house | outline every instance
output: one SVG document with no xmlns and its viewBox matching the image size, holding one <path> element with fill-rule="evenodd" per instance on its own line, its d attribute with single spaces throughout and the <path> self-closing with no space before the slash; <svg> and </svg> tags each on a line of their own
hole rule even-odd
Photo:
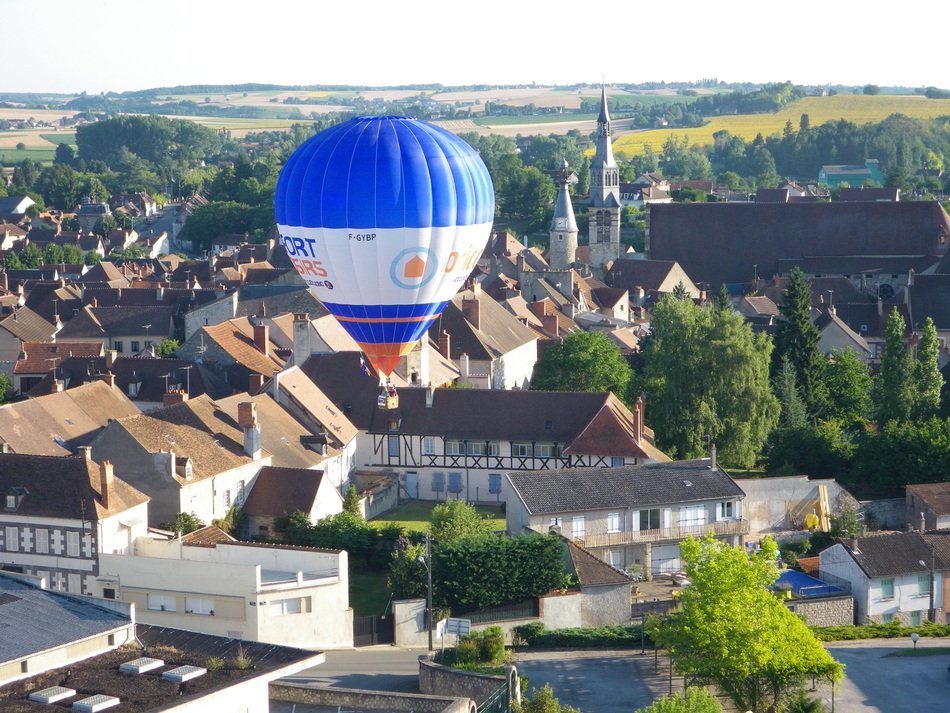
<svg viewBox="0 0 950 713">
<path fill-rule="evenodd" d="M 655 298 L 660 294 L 671 294 L 679 284 L 683 285 L 691 297 L 696 298 L 700 297 L 700 290 L 676 260 L 628 259 L 622 259 L 614 262 L 605 276 L 605 282 L 611 287 L 627 290 L 631 304 L 643 305 L 648 294 Z"/>
<path fill-rule="evenodd" d="M 98 711 L 121 705 L 120 710 L 146 710 L 156 713 L 196 713 L 200 711 L 263 711 L 269 708 L 269 683 L 324 662 L 324 653 L 136 623 L 135 610 L 127 603 L 47 591 L 38 579 L 4 574 L 0 576 L 0 597 L 4 602 L 0 616 L 5 635 L 0 642 L 0 708 L 7 710 L 39 710 L 69 706 L 74 711 Z M 213 657 L 232 664 L 220 670 L 206 665 Z"/>
<path fill-rule="evenodd" d="M 861 185 L 860 187 L 843 187 L 839 189 L 837 200 L 842 201 L 888 201 L 895 202 L 900 200 L 900 189 L 896 187 L 890 187 L 872 188 Z"/>
<path fill-rule="evenodd" d="M 27 236 L 27 231 L 12 223 L 0 222 L 0 250 L 4 251 L 11 250 L 15 244 L 23 240 Z"/>
<path fill-rule="evenodd" d="M 453 297 L 430 331 L 430 337 L 441 344 L 444 340 L 448 345 L 444 351 L 458 366 L 464 380 L 478 388 L 497 389 L 526 388 L 529 384 L 537 357 L 537 335 L 524 325 L 481 289 L 476 282 L 472 289 L 462 290 Z"/>
<path fill-rule="evenodd" d="M 950 349 L 950 274 L 933 274 L 921 275 L 910 273 L 903 300 L 907 313 L 907 324 L 918 332 L 928 317 L 933 321 L 944 350 Z"/>
<path fill-rule="evenodd" d="M 12 575 L 8 572 L 0 572 L 0 627 L 5 633 L 0 639 L 0 698 L 0 709 L 16 703 L 5 695 L 17 687 L 9 685 L 57 667 L 65 667 L 134 642 L 136 637 L 134 610 L 130 605 L 76 597 L 48 589 L 48 581 L 44 578 Z M 18 692 L 19 704 L 27 697 L 27 692 Z"/>
<path fill-rule="evenodd" d="M 216 528 L 218 535 L 210 538 L 201 530 L 178 539 L 149 535 L 136 538 L 133 552 L 101 555 L 93 596 L 104 596 L 135 605 L 138 619 L 145 624 L 274 645 L 312 649 L 353 647 L 353 612 L 349 605 L 347 551 L 251 544 L 235 541 Z"/>
<path fill-rule="evenodd" d="M 14 378 L 13 385 L 15 390 L 24 395 L 46 377 L 56 371 L 70 358 L 90 358 L 102 356 L 103 352 L 101 345 L 81 342 L 60 341 L 62 342 L 24 342 L 19 356 L 14 366 L 13 374 Z M 57 379 L 62 379 L 62 371 L 53 375 Z M 45 393 L 51 393 L 51 389 Z"/>
<path fill-rule="evenodd" d="M 15 196 L 4 196 L 0 197 L 0 222 L 18 225 L 26 218 L 28 212 L 31 207 L 35 206 L 35 201 L 28 196 L 22 195 Z"/>
<path fill-rule="evenodd" d="M 669 460 L 651 441 L 652 434 L 642 425 L 643 402 L 633 412 L 610 393 L 600 393 L 398 388 L 398 409 L 378 408 L 379 380 L 361 374 L 356 353 L 312 356 L 301 369 L 359 430 L 355 460 L 357 470 L 391 474 L 399 483 L 404 498 L 428 500 L 463 499 L 473 502 L 502 502 L 505 498 L 503 475 L 504 471 L 596 467 Z"/>
<path fill-rule="evenodd" d="M 906 523 L 918 524 L 926 530 L 950 530 L 950 481 L 941 483 L 911 484 L 906 486 L 905 491 L 906 513 Z"/>
<path fill-rule="evenodd" d="M 23 345 L 28 342 L 52 342 L 58 330 L 58 325 L 51 324 L 27 307 L 14 307 L 8 312 L 0 316 L 0 369 L 12 376 L 15 364 L 23 350 Z"/>
<path fill-rule="evenodd" d="M 0 405 L 0 442 L 14 453 L 57 456 L 71 455 L 78 447 L 86 445 L 112 420 L 139 413 L 138 409 L 123 393 L 102 382 L 94 382 L 75 388 L 25 400 Z"/>
<path fill-rule="evenodd" d="M 156 344 L 175 335 L 173 321 L 176 307 L 163 305 L 143 307 L 100 307 L 86 304 L 71 320 L 65 324 L 57 336 L 63 340 L 102 344 L 103 349 L 112 350 L 121 355 L 134 355 L 149 349 Z"/>
<path fill-rule="evenodd" d="M 148 497 L 115 475 L 114 466 L 107 461 L 93 462 L 87 447 L 80 456 L 57 457 L 15 454 L 7 451 L 0 452 L 0 493 L 4 498 L 0 512 L 0 533 L 3 537 L 0 547 L 0 569 L 43 577 L 52 589 L 79 594 L 88 594 L 99 571 L 98 557 L 103 552 L 129 553 L 135 538 L 146 533 Z"/>
<path fill-rule="evenodd" d="M 275 518 L 284 518 L 298 511 L 305 513 L 311 522 L 342 512 L 343 498 L 338 490 L 321 471 L 268 466 L 261 469 L 255 481 L 254 487 L 243 504 L 242 511 L 248 518 L 248 534 L 253 537 L 269 537 L 276 533 Z"/>
<path fill-rule="evenodd" d="M 825 355 L 831 355 L 833 351 L 849 349 L 856 354 L 861 361 L 868 363 L 875 354 L 863 336 L 852 329 L 842 320 L 838 317 L 834 306 L 830 306 L 823 310 L 815 322 L 819 335 L 818 350 Z"/>
<path fill-rule="evenodd" d="M 526 530 L 546 532 L 552 528 L 581 545 L 615 568 L 638 573 L 648 579 L 657 574 L 682 570 L 678 543 L 690 535 L 700 538 L 711 532 L 732 545 L 740 545 L 750 528 L 742 516 L 743 490 L 715 463 L 714 452 L 712 458 L 631 465 L 609 468 L 585 468 L 553 471 L 539 470 L 506 473 L 506 525 L 509 533 L 516 534 Z"/>
<path fill-rule="evenodd" d="M 819 171 L 818 178 L 818 184 L 834 188 L 844 183 L 851 187 L 859 187 L 871 182 L 881 186 L 884 182 L 884 176 L 880 169 L 880 162 L 876 159 L 866 159 L 863 165 L 823 165 Z"/>
<path fill-rule="evenodd" d="M 863 261 L 867 256 L 938 257 L 946 253 L 950 232 L 950 217 L 938 202 L 931 201 L 906 202 L 720 203 L 652 205 L 646 240 L 646 252 L 653 260 L 676 260 L 694 281 L 706 283 L 714 291 L 721 284 L 747 284 L 757 275 L 768 278 L 780 272 L 778 260 L 811 257 L 858 257 Z"/>
<path fill-rule="evenodd" d="M 929 533 L 911 532 L 883 534 L 854 538 L 847 542 L 840 541 L 820 553 L 820 579 L 832 583 L 842 581 L 850 584 L 855 603 L 855 623 L 859 625 L 874 623 L 890 623 L 896 621 L 905 625 L 918 626 L 927 619 L 939 623 L 950 623 L 946 615 L 950 565 L 950 539 L 946 531 Z"/>
<path fill-rule="evenodd" d="M 271 464 L 271 453 L 263 451 L 261 444 L 261 426 L 253 402 L 239 405 L 239 417 L 236 423 L 206 395 L 143 414 L 114 419 L 92 440 L 92 454 L 98 460 L 110 459 L 125 480 L 152 498 L 148 516 L 150 524 L 159 525 L 172 521 L 180 512 L 190 513 L 206 523 L 225 516 L 233 504 L 241 504 L 260 468 Z"/>
<path fill-rule="evenodd" d="M 76 217 L 83 231 L 92 232 L 100 220 L 107 216 L 111 216 L 111 211 L 108 204 L 104 203 L 98 203 L 89 201 L 81 204 L 76 212 Z"/>
</svg>

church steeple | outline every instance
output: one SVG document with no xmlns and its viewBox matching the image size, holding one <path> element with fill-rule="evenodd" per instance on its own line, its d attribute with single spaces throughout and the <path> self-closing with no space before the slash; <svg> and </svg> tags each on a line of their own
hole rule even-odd
<svg viewBox="0 0 950 713">
<path fill-rule="evenodd" d="M 576 181 L 576 176 L 571 172 L 567 160 L 562 160 L 561 169 L 555 180 L 558 186 L 558 192 L 556 197 L 554 213 L 549 230 L 550 241 L 548 255 L 548 261 L 551 268 L 557 270 L 569 268 L 576 260 L 577 241 L 578 229 L 569 190 L 569 186 Z"/>
<path fill-rule="evenodd" d="M 609 126 L 610 120 L 608 110 L 608 106 L 606 97 L 605 86 L 602 86 L 602 90 L 600 111 L 598 119 L 598 123 L 602 131 L 605 129 L 609 135 Z"/>
<path fill-rule="evenodd" d="M 608 264 L 620 257 L 620 210 L 619 169 L 613 155 L 610 122 L 605 86 L 602 86 L 601 101 L 595 144 L 595 153 L 590 168 L 590 196 L 589 225 L 590 265 L 596 275 L 602 275 Z"/>
</svg>

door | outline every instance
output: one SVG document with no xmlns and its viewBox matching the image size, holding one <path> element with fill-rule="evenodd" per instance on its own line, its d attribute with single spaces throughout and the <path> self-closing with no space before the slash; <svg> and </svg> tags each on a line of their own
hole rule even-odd
<svg viewBox="0 0 950 713">
<path fill-rule="evenodd" d="M 414 471 L 410 471 L 406 473 L 406 489 L 408 498 L 413 499 L 418 499 L 418 474 Z"/>
<path fill-rule="evenodd" d="M 653 545 L 652 549 L 651 564 L 651 569 L 654 576 L 658 574 L 676 572 L 681 570 L 680 550 L 678 544 L 670 545 Z"/>
</svg>

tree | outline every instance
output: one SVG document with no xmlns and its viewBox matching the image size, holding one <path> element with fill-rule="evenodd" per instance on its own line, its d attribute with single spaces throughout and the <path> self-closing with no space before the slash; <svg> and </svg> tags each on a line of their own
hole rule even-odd
<svg viewBox="0 0 950 713">
<path fill-rule="evenodd" d="M 360 496 L 355 486 L 351 483 L 346 491 L 343 504 L 343 511 L 357 516 L 364 517 L 360 505 Z"/>
<path fill-rule="evenodd" d="M 855 448 L 850 434 L 843 429 L 840 421 L 829 421 L 809 422 L 798 426 L 775 429 L 769 436 L 765 451 L 765 466 L 770 473 L 785 472 L 792 474 L 802 473 L 815 477 L 839 477 L 848 471 L 855 453 Z"/>
<path fill-rule="evenodd" d="M 840 420 L 845 427 L 860 425 L 866 422 L 871 410 L 871 399 L 872 379 L 866 363 L 852 350 L 847 348 L 839 350 L 835 349 L 828 358 L 824 368 L 824 382 L 828 395 L 826 414 L 827 418 Z"/>
<path fill-rule="evenodd" d="M 798 428 L 806 425 L 808 421 L 808 415 L 807 410 L 799 392 L 796 381 L 795 370 L 787 356 L 783 356 L 775 384 L 775 391 L 780 403 L 781 409 L 779 421 L 779 428 Z"/>
<path fill-rule="evenodd" d="M 0 403 L 8 401 L 12 398 L 14 391 L 12 382 L 10 376 L 5 372 L 0 372 Z"/>
<path fill-rule="evenodd" d="M 913 364 L 905 344 L 905 321 L 895 306 L 888 316 L 885 326 L 885 341 L 882 353 L 880 367 L 874 386 L 875 415 L 877 422 L 881 425 L 893 420 L 905 420 L 909 418 L 913 403 L 912 382 Z"/>
<path fill-rule="evenodd" d="M 165 524 L 164 528 L 169 530 L 177 534 L 186 534 L 205 527 L 205 523 L 192 513 L 180 512 L 176 516 L 171 522 Z"/>
<path fill-rule="evenodd" d="M 535 366 L 531 386 L 533 390 L 598 392 L 610 391 L 623 400 L 627 398 L 627 390 L 632 374 L 630 367 L 616 345 L 604 333 L 579 331 L 568 335 L 561 343 L 550 347 L 544 351 Z"/>
<path fill-rule="evenodd" d="M 115 218 L 110 215 L 104 215 L 98 219 L 93 227 L 93 233 L 100 237 L 105 238 L 115 230 L 118 228 L 117 223 Z"/>
<path fill-rule="evenodd" d="M 665 625 L 654 628 L 653 636 L 658 645 L 668 650 L 677 671 L 717 685 L 742 710 L 763 711 L 770 706 L 777 706 L 783 694 L 807 678 L 816 677 L 836 681 L 843 676 L 843 666 L 833 659 L 807 625 L 767 589 L 777 579 L 778 571 L 775 563 L 778 550 L 770 536 L 763 540 L 761 551 L 749 555 L 741 545 L 733 547 L 710 536 L 699 541 L 691 537 L 681 544 L 682 559 L 691 584 L 681 595 L 682 609 L 670 616 Z"/>
<path fill-rule="evenodd" d="M 768 375 L 771 341 L 766 335 L 753 333 L 749 324 L 736 311 L 710 309 L 697 306 L 690 300 L 679 300 L 666 295 L 654 308 L 650 338 L 644 348 L 642 386 L 652 407 L 648 411 L 660 447 L 680 458 L 697 457 L 705 451 L 709 439 L 717 444 L 723 463 L 749 468 L 778 419 L 779 405 L 769 385 Z"/>
<path fill-rule="evenodd" d="M 639 709 L 634 713 L 722 713 L 722 707 L 717 698 L 704 689 L 697 687 L 692 687 L 682 694 L 678 693 L 671 696 L 665 696 L 656 700 L 650 705 Z"/>
<path fill-rule="evenodd" d="M 541 689 L 534 689 L 533 695 L 524 697 L 522 703 L 513 702 L 512 709 L 514 713 L 581 713 L 579 710 L 566 704 L 560 704 L 559 700 L 553 696 L 553 691 L 547 682 Z"/>
<path fill-rule="evenodd" d="M 398 539 L 392 553 L 390 565 L 388 585 L 394 599 L 400 599 L 421 598 L 427 596 L 427 571 L 424 563 L 425 545 L 421 543 L 416 543 L 404 536 Z"/>
<path fill-rule="evenodd" d="M 166 358 L 172 357 L 176 351 L 180 347 L 180 343 L 177 339 L 168 338 L 162 340 L 155 348 L 157 357 Z"/>
<path fill-rule="evenodd" d="M 871 84 L 868 84 L 863 87 L 862 92 L 864 95 L 873 96 L 879 95 L 882 92 L 879 86 Z"/>
<path fill-rule="evenodd" d="M 75 161 L 75 151 L 72 146 L 64 143 L 59 143 L 57 146 L 54 157 L 54 163 L 70 165 Z"/>
<path fill-rule="evenodd" d="M 439 544 L 451 542 L 462 538 L 477 537 L 492 534 L 492 529 L 488 520 L 480 515 L 474 506 L 463 500 L 447 500 L 446 502 L 438 504 L 433 508 L 431 516 L 431 534 L 434 541 Z"/>
<path fill-rule="evenodd" d="M 912 417 L 921 420 L 937 415 L 940 409 L 941 401 L 941 393 L 944 381 L 938 362 L 940 348 L 936 329 L 932 318 L 927 316 L 917 347 L 916 356 L 913 367 L 913 388 L 914 402 L 912 410 Z"/>
<path fill-rule="evenodd" d="M 777 371 L 783 360 L 787 358 L 794 368 L 797 384 L 810 415 L 814 417 L 821 413 L 826 399 L 826 392 L 822 381 L 824 360 L 818 348 L 819 336 L 817 328 L 811 319 L 811 285 L 800 268 L 794 267 L 790 273 L 780 311 L 784 319 L 778 322 L 775 339 L 775 351 L 773 355 L 773 371 Z"/>
</svg>

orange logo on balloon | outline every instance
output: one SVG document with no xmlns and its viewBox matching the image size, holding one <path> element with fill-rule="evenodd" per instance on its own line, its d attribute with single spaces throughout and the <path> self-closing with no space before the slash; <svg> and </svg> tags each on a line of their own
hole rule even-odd
<svg viewBox="0 0 950 713">
<path fill-rule="evenodd" d="M 410 259 L 405 263 L 403 277 L 409 279 L 418 279 L 424 277 L 426 262 L 420 256 L 416 255 Z"/>
</svg>

